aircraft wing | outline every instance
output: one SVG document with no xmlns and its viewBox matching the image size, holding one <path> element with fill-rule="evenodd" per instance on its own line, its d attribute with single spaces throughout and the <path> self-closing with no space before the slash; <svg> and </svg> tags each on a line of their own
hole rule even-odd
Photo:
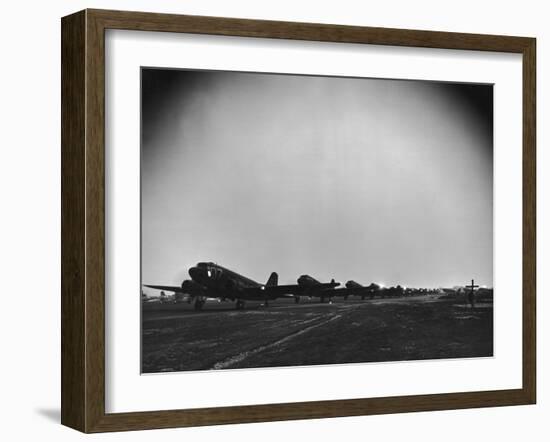
<svg viewBox="0 0 550 442">
<path fill-rule="evenodd" d="M 286 286 L 266 286 L 262 288 L 258 287 L 244 288 L 235 293 L 234 297 L 247 300 L 257 300 L 261 301 L 268 300 L 273 300 L 279 298 L 292 298 L 301 293 L 299 285 L 288 285 Z"/>
<path fill-rule="evenodd" d="M 330 293 L 331 298 L 332 297 L 339 296 L 343 296 L 345 297 L 357 294 L 357 291 L 353 289 L 345 288 L 340 288 L 331 291 L 327 291 L 324 293 Z"/>
<path fill-rule="evenodd" d="M 330 282 L 328 283 L 321 283 L 317 285 L 313 286 L 305 286 L 297 284 L 285 285 L 281 285 L 269 287 L 265 287 L 265 291 L 270 295 L 280 297 L 285 297 L 302 296 L 312 294 L 316 295 L 317 293 L 326 292 L 336 292 L 339 290 L 330 290 L 333 289 L 340 284 L 338 283 Z"/>
<path fill-rule="evenodd" d="M 368 287 L 361 287 L 347 288 L 343 287 L 345 288 L 341 288 L 334 290 L 334 295 L 337 296 L 366 296 L 371 294 L 375 292 L 374 291 Z"/>
<path fill-rule="evenodd" d="M 345 296 L 343 297 L 352 296 L 372 296 L 377 292 L 370 287 L 366 286 L 365 287 L 339 288 L 333 291 L 334 296 Z"/>
<path fill-rule="evenodd" d="M 271 295 L 278 296 L 293 295 L 297 295 L 303 292 L 303 288 L 295 283 L 290 285 L 280 285 L 268 287 L 265 287 L 265 291 Z"/>
<path fill-rule="evenodd" d="M 287 297 L 302 296 L 313 291 L 321 291 L 329 289 L 334 286 L 329 283 L 327 284 L 320 284 L 316 286 L 312 287 L 308 287 L 297 284 L 285 285 L 281 285 L 269 287 L 265 287 L 264 291 L 271 296 L 278 297 Z"/>
<path fill-rule="evenodd" d="M 176 293 L 182 293 L 186 294 L 187 292 L 180 286 L 174 286 L 154 285 L 150 285 L 144 284 L 145 287 L 152 288 L 154 289 L 168 291 Z"/>
</svg>

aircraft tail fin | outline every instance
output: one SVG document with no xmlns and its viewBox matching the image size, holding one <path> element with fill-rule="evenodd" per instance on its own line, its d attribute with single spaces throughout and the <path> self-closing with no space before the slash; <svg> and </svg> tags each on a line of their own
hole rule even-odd
<svg viewBox="0 0 550 442">
<path fill-rule="evenodd" d="M 273 272 L 270 276 L 266 284 L 266 287 L 278 286 L 278 274 L 275 272 Z"/>
</svg>

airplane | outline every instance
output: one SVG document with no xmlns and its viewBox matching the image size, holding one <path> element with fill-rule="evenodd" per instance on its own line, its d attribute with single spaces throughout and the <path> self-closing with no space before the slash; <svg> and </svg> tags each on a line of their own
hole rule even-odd
<svg viewBox="0 0 550 442">
<path fill-rule="evenodd" d="M 297 280 L 298 285 L 280 286 L 283 287 L 287 287 L 295 296 L 295 302 L 298 303 L 300 299 L 300 296 L 315 297 L 319 297 L 322 304 L 327 297 L 331 303 L 333 297 L 339 295 L 339 290 L 333 290 L 341 284 L 333 279 L 328 283 L 323 283 L 308 275 L 301 275 Z"/>
<path fill-rule="evenodd" d="M 163 304 L 173 304 L 181 302 L 181 295 L 177 293 L 174 293 L 174 295 L 168 295 L 163 291 L 161 291 L 160 296 L 160 303 Z"/>
<path fill-rule="evenodd" d="M 159 300 L 159 298 L 149 296 L 142 291 L 141 296 L 141 300 L 143 303 L 150 302 L 158 302 Z"/>
<path fill-rule="evenodd" d="M 360 296 L 363 301 L 368 294 L 372 300 L 376 294 L 374 293 L 380 292 L 381 286 L 375 283 L 371 283 L 369 286 L 365 286 L 353 280 L 348 280 L 345 285 L 345 288 L 339 289 L 338 288 L 337 292 L 341 292 L 340 295 L 345 297 L 344 298 L 346 301 L 349 295 Z"/>
<path fill-rule="evenodd" d="M 221 301 L 235 301 L 237 310 L 244 309 L 245 301 L 263 301 L 266 307 L 271 300 L 284 297 L 297 299 L 293 292 L 301 289 L 297 285 L 278 286 L 278 274 L 274 271 L 264 285 L 212 262 L 200 262 L 195 267 L 191 267 L 188 272 L 191 279 L 183 281 L 181 286 L 169 286 L 144 284 L 150 288 L 174 292 L 177 298 L 187 294 L 189 303 L 194 300 L 194 310 L 201 310 L 207 299 L 217 299 Z"/>
</svg>

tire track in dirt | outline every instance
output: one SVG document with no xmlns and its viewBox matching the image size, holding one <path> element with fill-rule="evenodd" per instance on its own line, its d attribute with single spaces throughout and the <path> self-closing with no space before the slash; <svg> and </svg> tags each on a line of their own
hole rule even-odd
<svg viewBox="0 0 550 442">
<path fill-rule="evenodd" d="M 244 360 L 253 355 L 255 355 L 266 350 L 271 349 L 289 341 L 314 329 L 327 324 L 342 317 L 342 314 L 331 314 L 329 318 L 325 319 L 321 318 L 318 322 L 291 333 L 270 343 L 262 345 L 246 351 L 236 354 L 214 364 L 210 369 L 212 370 L 216 370 L 228 368 Z"/>
</svg>

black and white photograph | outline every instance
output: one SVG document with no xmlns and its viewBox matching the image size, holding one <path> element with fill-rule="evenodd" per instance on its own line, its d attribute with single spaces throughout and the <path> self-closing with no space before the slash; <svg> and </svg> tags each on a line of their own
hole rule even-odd
<svg viewBox="0 0 550 442">
<path fill-rule="evenodd" d="M 493 357 L 493 85 L 431 81 L 157 68 L 141 67 L 141 374 L 190 371 L 265 368 Z"/>
<path fill-rule="evenodd" d="M 5 67 L 0 72 L 2 121 L 1 182 L 2 355 L 0 441 L 111 442 L 209 442 L 282 442 L 305 439 L 323 442 L 364 439 L 405 442 L 548 442 L 550 385 L 540 373 L 550 372 L 550 300 L 550 180 L 550 86 L 550 29 L 547 3 L 405 1 L 363 2 L 172 0 L 21 1 L 4 3 L 1 32 Z"/>
</svg>

